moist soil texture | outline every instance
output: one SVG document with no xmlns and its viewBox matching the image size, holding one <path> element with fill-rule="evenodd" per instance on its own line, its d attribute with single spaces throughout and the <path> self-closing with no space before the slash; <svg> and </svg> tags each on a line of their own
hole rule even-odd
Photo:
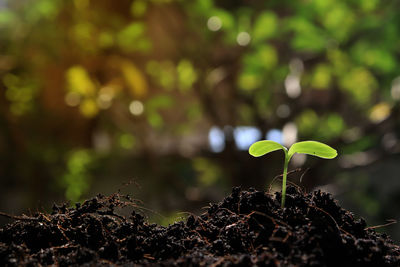
<svg viewBox="0 0 400 267">
<path fill-rule="evenodd" d="M 252 189 L 243 192 L 240 188 L 233 188 L 232 193 L 219 203 L 209 205 L 206 212 L 199 216 L 191 215 L 184 221 L 179 221 L 167 227 L 148 223 L 136 208 L 129 217 L 118 215 L 120 208 L 137 205 L 130 197 L 116 194 L 107 197 L 100 195 L 72 208 L 65 204 L 60 206 L 55 205 L 51 214 L 40 213 L 29 216 L 10 216 L 15 220 L 0 230 L 0 266 L 38 266 L 43 265 L 70 266 L 139 266 L 143 265 L 162 266 L 350 266 L 400 266 L 400 249 L 386 234 L 380 234 L 368 227 L 363 219 L 355 219 L 352 213 L 341 208 L 330 194 L 319 191 L 307 194 L 300 192 L 296 187 L 288 187 L 285 208 L 280 207 L 280 192 L 274 195 Z"/>
</svg>

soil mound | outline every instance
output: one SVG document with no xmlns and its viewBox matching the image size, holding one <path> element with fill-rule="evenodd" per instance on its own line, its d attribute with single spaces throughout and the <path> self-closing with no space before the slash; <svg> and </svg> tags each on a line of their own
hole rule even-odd
<svg viewBox="0 0 400 267">
<path fill-rule="evenodd" d="M 243 191 L 238 188 L 233 188 L 232 193 L 218 204 L 210 204 L 206 212 L 199 216 L 190 215 L 186 221 L 179 221 L 167 227 L 147 223 L 142 215 L 134 212 L 128 217 L 119 216 L 116 212 L 119 208 L 136 205 L 129 197 L 116 194 L 108 197 L 100 195 L 83 203 L 75 208 L 68 208 L 67 205 L 54 206 L 52 214 L 39 213 L 31 217 L 24 216 L 14 217 L 15 221 L 0 230 L 0 266 L 40 265 L 79 266 L 139 265 L 172 266 L 312 266 L 400 266 L 400 248 L 386 236 L 366 227 L 366 222 L 362 219 L 355 219 L 352 213 L 341 208 L 329 194 L 318 191 L 305 195 L 293 186 L 287 189 L 286 209 L 280 209 L 280 194 L 271 195 L 265 192 L 253 190 Z"/>
</svg>

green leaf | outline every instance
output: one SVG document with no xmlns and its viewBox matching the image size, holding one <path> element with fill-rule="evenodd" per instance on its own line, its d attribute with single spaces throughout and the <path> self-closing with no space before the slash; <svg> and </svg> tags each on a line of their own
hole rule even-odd
<svg viewBox="0 0 400 267">
<path fill-rule="evenodd" d="M 278 19 L 275 13 L 267 11 L 263 13 L 259 16 L 255 22 L 253 30 L 252 38 L 254 42 L 262 42 L 268 39 L 273 36 L 276 32 L 278 27 Z"/>
<path fill-rule="evenodd" d="M 262 140 L 264 141 L 259 141 L 251 145 L 249 149 L 249 154 L 255 157 L 259 157 L 271 152 L 282 149 L 282 150 L 286 151 L 287 149 L 283 146 L 276 142 L 268 140 Z"/>
<path fill-rule="evenodd" d="M 289 150 L 288 155 L 290 159 L 295 153 L 306 154 L 319 157 L 321 158 L 330 159 L 335 158 L 337 155 L 337 151 L 331 147 L 325 144 L 319 142 L 313 141 L 302 141 L 304 142 L 299 142 L 292 145 Z"/>
</svg>

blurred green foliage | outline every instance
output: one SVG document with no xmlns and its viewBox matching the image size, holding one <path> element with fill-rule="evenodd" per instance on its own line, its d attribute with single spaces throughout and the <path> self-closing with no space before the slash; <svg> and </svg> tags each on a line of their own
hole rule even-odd
<svg viewBox="0 0 400 267">
<path fill-rule="evenodd" d="M 92 158 L 89 151 L 83 150 L 79 150 L 72 152 L 69 156 L 67 160 L 67 171 L 64 175 L 62 180 L 62 184 L 66 189 L 66 193 L 65 191 L 66 198 L 74 202 L 81 200 L 82 195 L 88 191 L 89 187 L 90 169 L 90 165 L 92 161 Z"/>
<path fill-rule="evenodd" d="M 45 192 L 38 190 L 49 183 L 48 191 L 64 192 L 66 198 L 75 201 L 83 198 L 96 183 L 94 175 L 127 177 L 142 175 L 155 182 L 162 171 L 171 177 L 160 183 L 176 190 L 189 186 L 198 187 L 222 186 L 221 179 L 229 180 L 231 184 L 251 184 L 277 174 L 254 165 L 236 149 L 232 139 L 234 127 L 244 125 L 258 127 L 264 136 L 270 129 L 282 129 L 284 140 L 289 135 L 298 140 L 307 139 L 321 140 L 338 148 L 342 155 L 353 157 L 371 150 L 381 157 L 399 152 L 398 140 L 399 136 L 398 103 L 400 99 L 399 60 L 400 24 L 398 13 L 399 1 L 355 0 L 266 1 L 192 0 L 123 0 L 119 1 L 93 0 L 1 0 L 0 5 L 0 173 L 3 185 L 15 187 L 23 181 L 32 180 L 31 192 L 37 190 L 36 197 Z M 215 125 L 225 130 L 225 150 L 217 155 L 208 151 L 208 130 Z M 164 157 L 179 158 L 176 162 L 172 160 L 167 171 L 156 164 Z M 147 163 L 134 165 L 114 161 L 121 158 Z M 187 158 L 190 171 L 178 171 Z M 54 151 L 46 156 L 37 155 L 38 146 L 44 151 Z M 337 165 L 337 171 L 360 165 Z M 318 184 L 318 176 L 309 183 Z M 95 165 L 100 161 L 108 163 Z"/>
</svg>

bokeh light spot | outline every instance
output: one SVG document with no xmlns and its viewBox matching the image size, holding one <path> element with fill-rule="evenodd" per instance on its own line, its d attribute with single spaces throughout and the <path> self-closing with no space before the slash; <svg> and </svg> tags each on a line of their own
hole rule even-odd
<svg viewBox="0 0 400 267">
<path fill-rule="evenodd" d="M 65 102 L 67 105 L 72 107 L 77 106 L 80 104 L 81 98 L 80 94 L 79 94 L 75 92 L 70 92 L 66 94 L 65 98 Z"/>
<path fill-rule="evenodd" d="M 300 78 L 298 75 L 289 74 L 286 78 L 285 81 L 285 87 L 287 95 L 291 98 L 295 98 L 299 97 L 301 93 Z"/>
<path fill-rule="evenodd" d="M 298 130 L 296 124 L 292 122 L 290 122 L 285 124 L 282 130 L 283 136 L 283 144 L 288 147 L 295 143 L 297 140 L 297 136 Z"/>
<path fill-rule="evenodd" d="M 372 108 L 370 112 L 370 120 L 375 123 L 378 123 L 384 120 L 390 115 L 391 109 L 390 105 L 387 103 L 379 103 L 372 107 Z"/>
<path fill-rule="evenodd" d="M 210 129 L 208 136 L 209 145 L 212 152 L 218 153 L 223 151 L 225 147 L 225 136 L 223 131 L 218 127 L 215 127 L 215 126 Z"/>
<path fill-rule="evenodd" d="M 129 110 L 131 113 L 131 114 L 136 116 L 141 115 L 144 111 L 144 106 L 142 102 L 137 100 L 135 100 L 131 102 L 129 106 Z"/>
<path fill-rule="evenodd" d="M 100 94 L 97 99 L 97 104 L 100 109 L 108 109 L 111 105 L 112 104 L 110 95 L 106 94 Z"/>
<path fill-rule="evenodd" d="M 268 131 L 266 135 L 266 139 L 269 140 L 282 144 L 283 144 L 283 135 L 281 130 L 277 129 L 272 129 Z"/>
<path fill-rule="evenodd" d="M 207 24 L 208 29 L 212 31 L 216 31 L 220 30 L 222 26 L 222 22 L 220 18 L 216 16 L 213 16 L 208 19 Z"/>
<path fill-rule="evenodd" d="M 392 83 L 391 91 L 391 95 L 394 100 L 400 100 L 400 77 L 398 77 L 394 79 Z"/>
<path fill-rule="evenodd" d="M 247 150 L 250 146 L 253 143 L 257 141 L 261 138 L 261 132 L 258 128 L 254 127 L 246 126 L 239 126 L 234 129 L 234 137 L 235 143 L 238 149 L 241 150 Z"/>
<path fill-rule="evenodd" d="M 236 38 L 237 43 L 241 46 L 246 46 L 250 43 L 251 39 L 251 37 L 249 33 L 247 32 L 240 32 L 237 36 L 237 40 Z"/>
</svg>

